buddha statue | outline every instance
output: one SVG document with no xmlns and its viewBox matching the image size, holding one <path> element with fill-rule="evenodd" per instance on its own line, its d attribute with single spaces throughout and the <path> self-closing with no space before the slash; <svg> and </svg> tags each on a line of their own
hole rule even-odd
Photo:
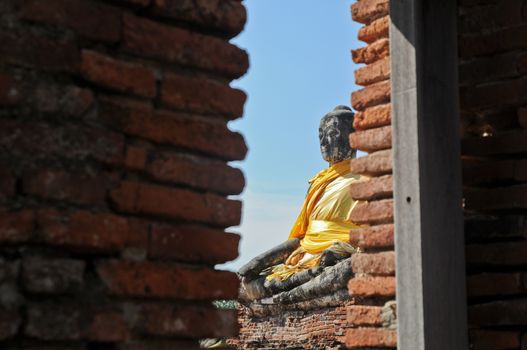
<svg viewBox="0 0 527 350">
<path fill-rule="evenodd" d="M 352 127 L 354 114 L 349 107 L 337 106 L 333 111 L 325 115 L 321 120 L 319 130 L 320 149 L 323 159 L 329 163 L 329 167 L 321 171 L 309 181 L 310 186 L 298 217 L 292 228 L 287 241 L 254 258 L 238 271 L 242 284 L 239 298 L 248 302 L 273 296 L 274 302 L 293 302 L 299 299 L 294 295 L 300 294 L 300 300 L 324 292 L 319 289 L 328 287 L 312 285 L 307 288 L 300 288 L 321 274 L 327 275 L 336 274 L 330 267 L 336 268 L 339 262 L 357 251 L 349 243 L 349 233 L 351 229 L 359 227 L 351 221 L 351 213 L 357 202 L 351 198 L 348 188 L 353 182 L 364 180 L 350 171 L 350 160 L 356 156 L 356 151 L 349 146 L 349 134 L 354 131 Z M 340 269 L 346 275 L 352 274 L 346 265 Z M 351 276 L 345 276 L 337 274 L 343 281 Z M 292 294 L 294 288 L 299 291 Z"/>
</svg>

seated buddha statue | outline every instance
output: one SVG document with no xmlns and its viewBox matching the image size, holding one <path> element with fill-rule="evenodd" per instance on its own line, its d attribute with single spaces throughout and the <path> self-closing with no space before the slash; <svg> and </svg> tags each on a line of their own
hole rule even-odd
<svg viewBox="0 0 527 350">
<path fill-rule="evenodd" d="M 334 265 L 339 261 L 349 256 L 356 251 L 349 243 L 349 230 L 359 227 L 351 221 L 351 214 L 357 202 L 349 195 L 349 186 L 355 182 L 364 180 L 350 171 L 350 161 L 357 153 L 349 146 L 349 135 L 353 130 L 353 112 L 347 106 L 337 106 L 333 111 L 325 115 L 321 120 L 319 130 L 319 138 L 322 157 L 329 163 L 329 167 L 321 171 L 308 181 L 310 186 L 298 217 L 292 228 L 287 241 L 253 259 L 239 270 L 242 282 L 241 299 L 252 300 L 270 296 L 299 286 L 323 272 L 326 267 Z"/>
</svg>

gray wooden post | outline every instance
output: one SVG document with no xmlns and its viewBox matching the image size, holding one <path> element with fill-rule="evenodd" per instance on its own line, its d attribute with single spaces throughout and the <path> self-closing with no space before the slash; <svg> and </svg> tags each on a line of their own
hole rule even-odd
<svg viewBox="0 0 527 350">
<path fill-rule="evenodd" d="M 394 180 L 397 275 L 398 350 L 468 350 L 466 312 L 465 270 L 462 207 L 461 161 L 460 157 L 458 109 L 457 44 L 456 33 L 457 9 L 456 1 L 440 0 L 390 0 L 391 25 L 390 29 L 392 77 Z"/>
</svg>

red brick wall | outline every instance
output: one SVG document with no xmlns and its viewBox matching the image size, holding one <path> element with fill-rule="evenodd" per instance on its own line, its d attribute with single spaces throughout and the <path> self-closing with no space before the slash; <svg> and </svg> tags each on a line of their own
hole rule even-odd
<svg viewBox="0 0 527 350">
<path fill-rule="evenodd" d="M 460 0 L 459 39 L 461 116 L 464 127 L 462 131 L 462 142 L 466 221 L 468 312 L 471 344 L 474 350 L 491 349 L 523 349 L 527 347 L 527 268 L 527 221 L 525 215 L 527 207 L 527 108 L 527 3 L 521 0 L 500 1 L 494 0 Z"/>
<path fill-rule="evenodd" d="M 0 305 L 0 349 L 196 349 L 198 337 L 234 336 L 238 329 L 235 312 L 215 310 L 210 300 L 236 298 L 239 283 L 235 273 L 216 271 L 213 265 L 234 259 L 238 253 L 239 236 L 223 230 L 240 222 L 241 203 L 226 196 L 240 193 L 245 185 L 242 172 L 228 165 L 227 161 L 244 159 L 247 150 L 242 135 L 229 130 L 226 122 L 242 116 L 246 94 L 229 86 L 230 81 L 243 75 L 248 67 L 248 55 L 227 41 L 242 30 L 246 19 L 245 9 L 238 0 L 47 0 L 5 0 L 0 2 Z"/>
<path fill-rule="evenodd" d="M 352 185 L 351 192 L 353 198 L 364 201 L 357 206 L 352 214 L 355 222 L 370 226 L 363 229 L 353 230 L 350 237 L 352 244 L 361 248 L 363 252 L 352 257 L 354 276 L 348 286 L 350 294 L 355 300 L 355 305 L 348 306 L 348 322 L 349 328 L 346 335 L 346 344 L 348 348 L 396 348 L 396 332 L 392 323 L 383 321 L 381 317 L 383 305 L 395 299 L 395 269 L 393 207 L 393 190 L 391 148 L 391 103 L 389 40 L 389 0 L 360 0 L 352 6 L 352 19 L 364 25 L 358 32 L 358 39 L 365 42 L 366 46 L 352 51 L 355 64 L 366 64 L 355 71 L 355 82 L 363 88 L 352 93 L 352 106 L 357 112 L 354 123 L 356 132 L 351 135 L 350 140 L 352 147 L 368 153 L 366 157 L 356 159 L 352 161 L 352 172 L 372 177 L 369 182 Z M 395 304 L 391 305 L 395 313 Z"/>
</svg>

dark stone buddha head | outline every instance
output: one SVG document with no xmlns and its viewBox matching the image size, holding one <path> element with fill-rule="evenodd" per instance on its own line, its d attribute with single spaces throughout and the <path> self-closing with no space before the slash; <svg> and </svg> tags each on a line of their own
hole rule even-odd
<svg viewBox="0 0 527 350">
<path fill-rule="evenodd" d="M 355 157 L 356 151 L 351 148 L 349 144 L 349 134 L 354 131 L 352 124 L 353 122 L 354 115 L 350 108 L 346 106 L 338 105 L 335 109 L 324 116 L 321 120 L 319 130 L 319 135 L 321 152 L 323 159 L 327 161 L 332 165 L 341 161 Z"/>
</svg>

